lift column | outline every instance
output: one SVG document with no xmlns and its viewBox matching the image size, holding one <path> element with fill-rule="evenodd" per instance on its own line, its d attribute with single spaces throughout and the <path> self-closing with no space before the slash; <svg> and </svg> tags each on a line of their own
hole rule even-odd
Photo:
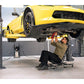
<svg viewBox="0 0 84 84">
<path fill-rule="evenodd" d="M 72 38 L 69 34 L 68 36 L 69 42 L 68 43 L 68 47 L 66 59 L 68 61 L 73 61 L 75 60 L 71 57 L 81 57 L 81 43 L 79 38 Z"/>
<path fill-rule="evenodd" d="M 1 11 L 1 4 L 0 7 L 0 69 L 6 68 L 2 66 L 2 24 Z"/>
<path fill-rule="evenodd" d="M 67 52 L 66 59 L 68 61 L 73 61 L 72 58 L 73 53 L 72 52 L 72 46 L 71 48 L 72 44 L 72 41 L 70 35 L 68 35 L 68 39 L 69 39 Z"/>
<path fill-rule="evenodd" d="M 1 4 L 0 7 L 0 68 L 2 68 L 2 37 L 1 33 L 2 29 L 2 25 L 1 12 Z"/>
</svg>

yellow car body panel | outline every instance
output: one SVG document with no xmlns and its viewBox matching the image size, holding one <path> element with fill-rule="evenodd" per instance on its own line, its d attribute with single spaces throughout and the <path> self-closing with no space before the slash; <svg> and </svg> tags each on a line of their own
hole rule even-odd
<svg viewBox="0 0 84 84">
<path fill-rule="evenodd" d="M 35 5 L 36 6 L 28 6 L 24 9 L 29 8 L 32 10 L 35 22 L 35 25 L 41 25 L 48 24 L 57 23 L 66 22 L 75 23 L 84 24 L 84 20 L 69 19 L 57 18 L 52 17 L 52 16 L 55 10 L 56 11 L 68 11 L 73 12 L 84 13 L 84 10 L 79 9 L 71 7 L 72 6 L 47 6 L 41 5 L 43 6 L 37 5 L 39 6 Z M 26 37 L 27 36 L 22 32 L 24 32 L 23 19 L 24 13 L 21 14 L 21 15 L 9 23 L 8 25 L 10 29 L 9 28 L 10 33 L 8 34 L 9 33 L 5 34 L 6 38 L 18 38 L 22 36 L 22 37 Z M 24 34 L 20 35 L 18 34 L 22 33 Z M 12 35 L 13 33 L 14 35 L 15 36 Z M 17 35 L 15 35 L 16 33 Z"/>
<path fill-rule="evenodd" d="M 2 27 L 2 30 L 7 30 L 7 27 Z"/>
<path fill-rule="evenodd" d="M 12 21 L 10 21 L 12 22 L 8 24 L 8 25 L 10 29 L 13 33 L 20 33 L 24 31 L 23 26 L 21 23 L 22 15 L 16 18 Z"/>
<path fill-rule="evenodd" d="M 35 21 L 35 25 L 49 24 L 52 23 L 67 22 L 78 23 L 80 23 L 84 24 L 84 21 L 71 19 L 67 19 L 57 18 L 57 19 L 52 17 L 54 11 L 66 11 L 77 12 L 84 13 L 84 10 L 74 8 L 70 6 L 27 6 L 31 8 L 34 14 Z"/>
</svg>

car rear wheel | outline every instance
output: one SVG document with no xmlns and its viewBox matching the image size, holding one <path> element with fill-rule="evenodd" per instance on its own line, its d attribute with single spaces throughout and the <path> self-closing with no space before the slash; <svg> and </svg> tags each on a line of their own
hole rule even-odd
<svg viewBox="0 0 84 84">
<path fill-rule="evenodd" d="M 14 39 L 8 38 L 8 42 L 16 42 L 16 39 Z"/>
<path fill-rule="evenodd" d="M 28 14 L 27 12 L 24 18 L 24 31 L 27 37 L 30 33 L 32 28 L 32 27 L 34 24 L 33 16 L 32 12 L 28 12 Z"/>
<path fill-rule="evenodd" d="M 42 42 L 46 41 L 46 38 L 39 38 L 38 37 L 37 42 Z"/>
</svg>

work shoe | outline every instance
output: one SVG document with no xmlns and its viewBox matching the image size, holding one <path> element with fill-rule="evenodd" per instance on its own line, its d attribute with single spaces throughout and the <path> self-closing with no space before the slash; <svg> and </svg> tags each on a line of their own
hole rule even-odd
<svg viewBox="0 0 84 84">
<path fill-rule="evenodd" d="M 35 67 L 38 68 L 43 66 L 44 65 L 42 63 L 37 66 Z"/>
<path fill-rule="evenodd" d="M 38 68 L 38 70 L 48 70 L 48 66 L 47 65 L 43 65 L 43 66 Z"/>
</svg>

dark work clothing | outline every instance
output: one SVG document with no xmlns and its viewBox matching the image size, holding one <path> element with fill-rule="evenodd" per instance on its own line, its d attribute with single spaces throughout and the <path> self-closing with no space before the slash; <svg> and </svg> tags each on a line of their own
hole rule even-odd
<svg viewBox="0 0 84 84">
<path fill-rule="evenodd" d="M 55 54 L 48 51 L 43 50 L 41 54 L 40 60 L 39 60 L 43 65 L 47 65 L 48 61 L 52 62 L 53 63 L 57 63 L 55 64 L 61 63 L 62 60 Z"/>
</svg>

